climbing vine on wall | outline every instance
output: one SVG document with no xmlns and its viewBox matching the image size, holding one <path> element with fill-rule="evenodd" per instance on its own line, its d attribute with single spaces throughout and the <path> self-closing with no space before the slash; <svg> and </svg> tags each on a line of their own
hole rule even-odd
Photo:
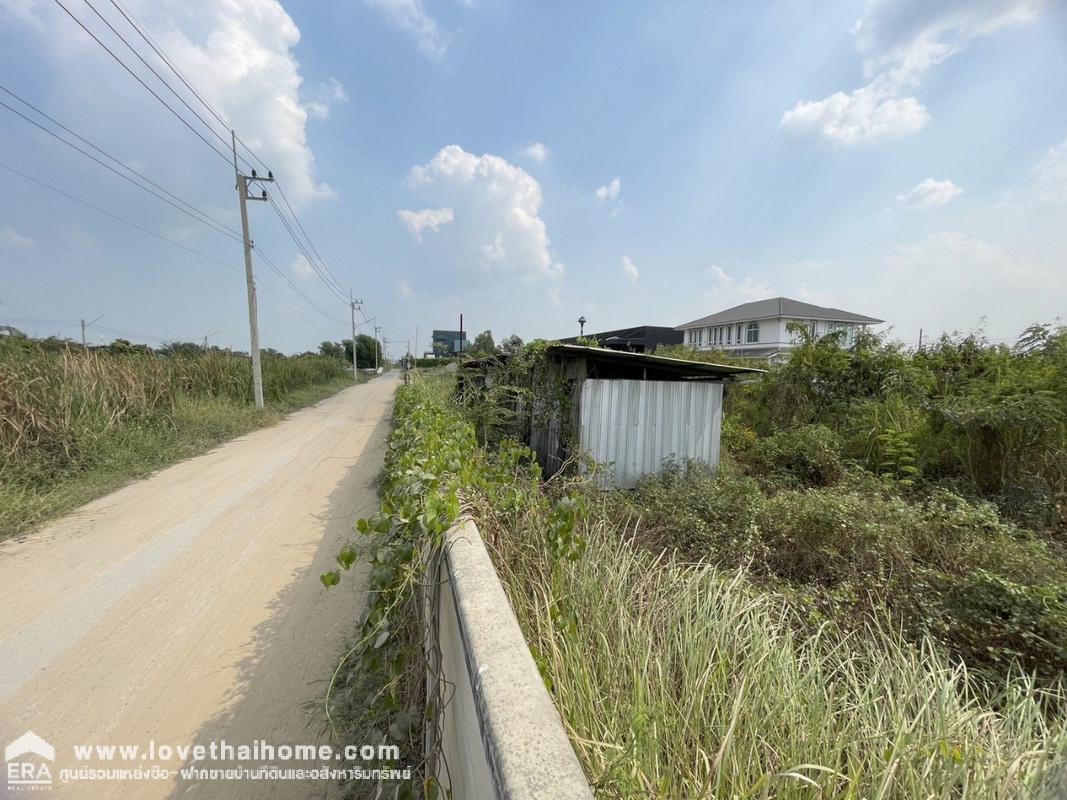
<svg viewBox="0 0 1067 800">
<path fill-rule="evenodd" d="M 361 539 L 342 548 L 337 556 L 338 568 L 319 576 L 326 588 L 339 584 L 344 573 L 361 561 L 370 563 L 368 605 L 359 621 L 356 642 L 338 665 L 327 692 L 327 708 L 332 735 L 348 744 L 397 743 L 406 766 L 415 767 L 411 781 L 381 781 L 375 786 L 354 787 L 370 797 L 434 797 L 439 795 L 431 762 L 442 754 L 422 752 L 424 726 L 436 726 L 452 692 L 425 687 L 428 668 L 432 674 L 434 637 L 422 634 L 435 625 L 437 591 L 444 536 L 468 502 L 489 506 L 501 513 L 526 513 L 535 508 L 550 521 L 543 546 L 556 558 L 577 559 L 584 550 L 584 542 L 576 533 L 576 523 L 586 511 L 581 497 L 549 498 L 540 491 L 540 472 L 530 450 L 508 438 L 487 449 L 479 445 L 470 411 L 454 401 L 451 378 L 416 375 L 411 384 L 399 389 L 381 482 L 381 511 L 356 523 Z M 430 658 L 423 648 L 428 641 Z"/>
</svg>

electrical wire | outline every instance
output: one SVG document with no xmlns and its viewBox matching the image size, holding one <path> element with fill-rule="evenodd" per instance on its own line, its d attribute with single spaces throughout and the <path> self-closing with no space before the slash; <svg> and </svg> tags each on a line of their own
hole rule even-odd
<svg viewBox="0 0 1067 800">
<path fill-rule="evenodd" d="M 156 70 L 129 42 L 93 4 L 90 0 L 84 0 L 85 3 L 93 12 L 119 39 L 157 79 L 220 141 L 224 148 L 229 144 L 215 129 L 212 124 L 203 118 Z"/>
<path fill-rule="evenodd" d="M 228 164 L 232 164 L 231 157 L 216 147 L 190 124 L 188 120 L 177 111 L 128 66 L 124 60 L 119 56 L 98 37 L 76 16 L 63 4 L 62 0 L 53 1 L 87 34 L 98 44 L 137 81 L 193 133 Z"/>
<path fill-rule="evenodd" d="M 319 260 L 326 273 L 335 286 L 344 294 L 344 288 L 330 270 L 325 260 L 318 251 L 313 242 L 301 223 L 296 213 L 289 202 L 280 183 L 276 181 L 275 184 L 290 214 L 309 245 Z"/>
<path fill-rule="evenodd" d="M 271 206 L 294 242 L 317 276 L 321 279 L 323 283 L 333 294 L 339 300 L 347 305 L 350 301 L 349 297 L 329 282 L 307 249 L 296 235 L 290 224 L 285 218 L 277 204 L 271 201 Z"/>
<path fill-rule="evenodd" d="M 0 168 L 5 170 L 50 191 L 69 199 L 110 218 L 137 230 L 225 268 L 239 272 L 243 270 L 165 236 L 91 203 L 68 192 L 18 170 L 0 161 Z"/>
<path fill-rule="evenodd" d="M 215 119 L 227 130 L 232 130 L 231 124 L 211 106 L 183 75 L 166 55 L 146 30 L 118 0 L 109 0 L 112 4 L 159 58 Z M 265 168 L 269 167 L 234 133 L 234 138 L 248 151 L 251 156 Z M 251 163 L 242 155 L 238 152 L 238 158 L 251 168 Z"/>
<path fill-rule="evenodd" d="M 244 269 L 225 262 L 174 240 L 107 210 L 1 162 L 0 168 L 31 182 L 41 187 L 80 204 L 94 211 L 139 231 L 229 270 L 243 274 Z M 269 283 L 257 281 L 256 285 L 262 287 L 284 304 L 285 300 Z M 293 309 L 295 313 L 311 325 L 318 324 Z M 31 324 L 62 324 L 55 321 L 38 320 Z"/>
<path fill-rule="evenodd" d="M 351 299 L 345 295 L 345 289 L 336 278 L 314 244 L 288 199 L 281 184 L 276 180 L 275 185 L 293 220 L 306 241 L 307 248 L 271 197 L 271 203 L 289 235 L 327 288 L 340 300 L 347 304 Z M 182 74 L 151 37 L 144 28 L 118 0 L 110 0 L 132 29 L 140 36 L 156 55 L 224 128 L 230 127 L 226 120 L 215 110 Z M 178 93 L 102 15 L 89 0 L 84 0 L 93 11 L 161 82 L 225 145 L 225 141 Z M 234 141 L 240 143 L 253 159 L 270 172 L 270 167 L 242 140 L 234 133 Z M 251 168 L 251 162 L 235 150 L 234 155 Z"/>
<path fill-rule="evenodd" d="M 181 204 L 194 213 L 209 221 L 212 227 L 223 228 L 231 233 L 233 237 L 240 238 L 240 233 L 234 229 L 203 211 L 164 187 L 90 141 L 5 86 L 0 85 L 0 91 L 4 92 L 78 140 L 128 171 L 146 183 L 159 190 Z"/>
<path fill-rule="evenodd" d="M 178 210 L 197 221 L 232 239 L 243 242 L 243 237 L 232 232 L 220 223 L 216 222 L 210 218 L 202 218 L 161 194 L 142 184 L 81 148 L 1 100 L 0 106 L 6 109 L 76 151 L 135 186 Z"/>
<path fill-rule="evenodd" d="M 53 1 L 88 35 L 102 48 L 158 101 L 203 142 L 228 164 L 232 164 L 231 157 L 218 149 L 180 113 L 144 81 L 129 65 L 95 34 L 60 0 Z M 192 213 L 115 169 L 99 159 L 8 105 L 0 100 L 0 105 L 92 160 L 142 189 L 192 217 L 239 241 L 244 242 L 244 237 L 220 229 L 197 217 Z M 207 127 L 211 133 L 225 143 L 216 130 L 205 121 L 174 89 L 99 12 L 90 2 L 86 0 L 86 4 L 105 24 L 172 93 Z M 272 203 L 288 232 L 325 284 L 334 294 L 347 303 L 348 299 L 339 291 L 340 285 L 329 271 L 324 261 L 325 275 L 303 245 L 276 205 Z M 336 324 L 343 324 L 332 317 L 291 282 L 280 268 L 263 251 L 257 250 L 261 258 L 276 275 L 296 294 L 318 312 Z M 147 36 L 133 20 L 130 15 L 119 8 L 121 14 L 179 78 L 197 97 L 220 122 L 225 122 L 191 86 L 154 44 L 150 42 Z M 242 140 L 241 145 L 260 163 L 265 163 Z M 292 213 L 291 207 L 279 186 L 279 191 Z M 307 237 L 294 213 L 294 219 Z M 308 238 L 308 242 L 317 253 L 312 242 Z M 107 156 L 118 163 L 122 163 L 109 155 Z M 241 160 L 248 164 L 248 160 L 241 156 Z"/>
<path fill-rule="evenodd" d="M 290 289 L 300 297 L 309 305 L 325 317 L 325 318 L 338 325 L 344 325 L 344 323 L 331 316 L 322 308 L 301 291 L 269 257 L 261 251 L 257 250 L 259 256 L 278 277 L 289 286 Z"/>
</svg>

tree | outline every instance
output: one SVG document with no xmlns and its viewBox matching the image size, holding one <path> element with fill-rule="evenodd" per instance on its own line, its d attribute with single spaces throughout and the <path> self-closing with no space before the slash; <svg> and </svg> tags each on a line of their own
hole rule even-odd
<svg viewBox="0 0 1067 800">
<path fill-rule="evenodd" d="M 198 356 L 203 352 L 203 348 L 198 344 L 193 342 L 167 341 L 159 349 L 160 353 L 167 356 L 194 357 Z"/>
<path fill-rule="evenodd" d="M 319 347 L 319 353 L 324 356 L 335 358 L 339 360 L 343 359 L 347 360 L 346 349 L 342 344 L 330 341 L 323 341 Z"/>
<path fill-rule="evenodd" d="M 376 364 L 381 365 L 383 361 L 380 343 L 372 336 L 365 334 L 357 334 L 357 350 L 358 366 L 361 368 L 372 368 Z"/>
<path fill-rule="evenodd" d="M 515 355 L 522 351 L 524 345 L 523 341 L 519 336 L 512 334 L 501 341 L 499 348 L 500 352 L 507 355 Z"/>
<path fill-rule="evenodd" d="M 467 351 L 471 355 L 475 357 L 483 357 L 495 354 L 496 348 L 491 331 L 486 330 L 476 336 Z"/>
</svg>

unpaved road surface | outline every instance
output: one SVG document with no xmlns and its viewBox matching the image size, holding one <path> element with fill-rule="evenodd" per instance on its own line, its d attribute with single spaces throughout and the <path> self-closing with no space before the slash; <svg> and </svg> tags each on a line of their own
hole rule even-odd
<svg viewBox="0 0 1067 800">
<path fill-rule="evenodd" d="M 317 576 L 332 567 L 339 545 L 353 539 L 353 520 L 377 505 L 373 481 L 380 470 L 397 377 L 389 373 L 291 415 L 279 425 L 258 431 L 108 495 L 24 539 L 0 544 L 0 747 L 31 731 L 56 749 L 54 762 L 32 752 L 13 756 L 0 779 L 0 796 L 45 798 L 320 797 L 331 791 L 329 780 L 183 780 L 176 772 L 192 758 L 148 759 L 150 742 L 173 747 L 224 741 L 234 745 L 319 743 L 324 721 L 320 699 L 365 603 L 365 569 L 358 565 L 327 593 Z M 176 773 L 167 779 L 85 780 L 62 783 L 62 769 L 142 769 L 142 775 L 156 764 Z M 137 757 L 77 761 L 73 748 L 80 745 L 138 745 Z M 49 792 L 9 784 L 11 773 L 39 775 L 43 764 L 53 781 Z M 213 761 L 215 768 L 256 767 L 269 761 Z M 284 768 L 318 768 L 320 762 L 274 762 Z"/>
</svg>

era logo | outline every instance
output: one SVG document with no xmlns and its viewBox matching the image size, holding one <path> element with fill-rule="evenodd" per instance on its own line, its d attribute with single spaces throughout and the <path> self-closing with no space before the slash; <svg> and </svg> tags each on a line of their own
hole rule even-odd
<svg viewBox="0 0 1067 800">
<path fill-rule="evenodd" d="M 55 751 L 53 746 L 32 732 L 28 731 L 5 748 L 6 774 L 8 788 L 44 789 L 51 787 L 52 780 L 49 768 L 43 760 L 54 761 Z M 36 756 L 38 760 L 29 760 L 26 756 Z"/>
</svg>

